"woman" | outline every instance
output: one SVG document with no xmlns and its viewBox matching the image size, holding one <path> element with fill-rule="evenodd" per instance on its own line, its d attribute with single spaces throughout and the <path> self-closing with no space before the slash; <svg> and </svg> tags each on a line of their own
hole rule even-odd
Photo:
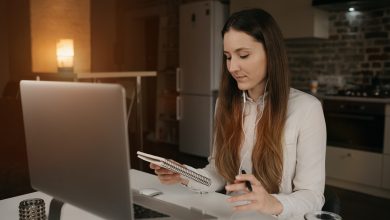
<svg viewBox="0 0 390 220">
<path fill-rule="evenodd" d="M 289 73 L 286 53 L 281 32 L 273 18 L 266 12 L 260 9 L 251 9 L 234 13 L 227 21 L 222 31 L 224 52 L 224 70 L 222 76 L 218 101 L 216 109 L 214 143 L 213 155 L 209 159 L 209 165 L 197 171 L 212 178 L 212 183 L 210 187 L 203 186 L 160 167 L 151 164 L 161 182 L 166 184 L 181 183 L 192 189 L 203 191 L 216 191 L 225 188 L 232 196 L 227 201 L 235 203 L 241 201 L 241 205 L 234 206 L 237 211 L 251 210 L 287 218 L 298 217 L 302 218 L 305 213 L 315 210 L 320 210 L 324 202 L 323 192 L 325 181 L 325 163 L 326 129 L 321 103 L 312 96 L 289 87 Z M 250 181 L 252 191 L 248 185 L 244 181 Z M 242 174 L 241 170 L 245 170 L 247 174 Z"/>
</svg>

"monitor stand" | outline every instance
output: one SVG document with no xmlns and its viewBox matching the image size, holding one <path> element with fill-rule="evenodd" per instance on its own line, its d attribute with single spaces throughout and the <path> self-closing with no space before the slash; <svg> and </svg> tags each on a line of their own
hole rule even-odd
<svg viewBox="0 0 390 220">
<path fill-rule="evenodd" d="M 49 209 L 48 220 L 60 220 L 61 218 L 61 210 L 64 204 L 64 202 L 58 200 L 54 198 L 53 198 L 50 203 Z"/>
</svg>

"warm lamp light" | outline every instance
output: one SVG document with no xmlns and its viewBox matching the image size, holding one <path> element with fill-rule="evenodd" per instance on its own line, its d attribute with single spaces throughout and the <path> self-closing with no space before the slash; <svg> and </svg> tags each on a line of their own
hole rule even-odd
<svg viewBox="0 0 390 220">
<path fill-rule="evenodd" d="M 57 47 L 56 51 L 57 57 L 57 62 L 58 72 L 61 73 L 73 73 L 74 59 L 74 54 L 73 39 L 60 39 L 57 43 Z"/>
</svg>

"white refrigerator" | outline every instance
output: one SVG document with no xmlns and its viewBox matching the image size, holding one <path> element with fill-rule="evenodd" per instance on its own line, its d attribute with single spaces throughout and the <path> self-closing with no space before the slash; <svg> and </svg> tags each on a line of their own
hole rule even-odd
<svg viewBox="0 0 390 220">
<path fill-rule="evenodd" d="M 221 33 L 223 25 L 228 15 L 228 7 L 220 2 L 210 0 L 206 1 L 196 2 L 180 5 L 179 34 L 179 66 L 177 69 L 177 89 L 180 94 L 177 99 L 177 118 L 179 121 L 179 150 L 184 153 L 205 157 L 210 155 L 212 145 L 214 110 L 216 96 L 219 86 L 222 64 L 223 47 Z"/>
</svg>

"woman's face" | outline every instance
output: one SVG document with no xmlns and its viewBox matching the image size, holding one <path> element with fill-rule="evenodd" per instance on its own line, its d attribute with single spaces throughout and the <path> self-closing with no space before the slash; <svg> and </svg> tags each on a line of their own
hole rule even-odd
<svg viewBox="0 0 390 220">
<path fill-rule="evenodd" d="M 267 62 L 266 55 L 263 45 L 251 36 L 241 31 L 231 29 L 225 33 L 223 42 L 224 46 L 224 54 L 226 58 L 227 69 L 236 81 L 239 89 L 244 91 L 247 90 L 251 99 L 256 99 L 264 93 L 264 88 L 266 73 Z"/>
</svg>

